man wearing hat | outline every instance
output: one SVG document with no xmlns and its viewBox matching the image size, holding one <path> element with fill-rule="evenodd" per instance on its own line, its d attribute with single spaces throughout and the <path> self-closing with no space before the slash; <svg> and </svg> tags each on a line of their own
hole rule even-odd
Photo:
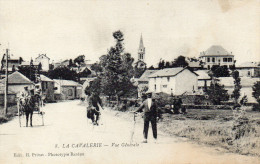
<svg viewBox="0 0 260 164">
<path fill-rule="evenodd" d="M 140 111 L 143 111 L 144 113 L 144 127 L 143 131 L 144 139 L 143 143 L 147 143 L 148 133 L 149 127 L 149 123 L 151 122 L 153 134 L 155 141 L 156 143 L 157 137 L 157 116 L 159 116 L 157 105 L 154 99 L 152 99 L 152 94 L 151 92 L 147 92 L 147 98 L 142 104 L 134 113 L 136 113 Z"/>
</svg>

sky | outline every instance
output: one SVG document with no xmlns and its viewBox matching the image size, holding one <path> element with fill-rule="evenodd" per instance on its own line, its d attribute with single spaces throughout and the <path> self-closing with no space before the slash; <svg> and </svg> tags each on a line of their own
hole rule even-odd
<svg viewBox="0 0 260 164">
<path fill-rule="evenodd" d="M 87 60 L 97 61 L 101 55 L 106 54 L 108 49 L 115 44 L 112 34 L 114 31 L 121 30 L 124 35 L 124 41 L 125 51 L 130 53 L 136 60 L 141 33 L 146 50 L 146 62 L 148 66 L 157 64 L 161 58 L 165 60 L 172 60 L 180 55 L 191 57 L 199 57 L 199 53 L 206 50 L 212 45 L 221 45 L 228 51 L 235 55 L 238 64 L 249 61 L 260 61 L 260 0 L 194 0 L 148 1 L 144 0 L 138 1 L 107 1 L 91 0 L 87 1 L 55 0 L 14 1 L 0 0 L 0 56 L 8 46 L 11 54 L 18 57 L 20 56 L 27 60 L 34 58 L 43 53 L 55 61 L 69 59 L 73 59 L 79 55 L 85 55 Z"/>
</svg>

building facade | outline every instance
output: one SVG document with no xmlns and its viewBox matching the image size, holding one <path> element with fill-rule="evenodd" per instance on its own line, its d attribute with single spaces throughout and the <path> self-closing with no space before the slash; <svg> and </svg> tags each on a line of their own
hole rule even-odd
<svg viewBox="0 0 260 164">
<path fill-rule="evenodd" d="M 39 54 L 37 58 L 35 58 L 35 61 L 41 63 L 42 67 L 42 71 L 48 71 L 49 69 L 50 62 L 50 58 L 45 55 L 47 54 Z"/>
<path fill-rule="evenodd" d="M 203 68 L 210 69 L 215 65 L 220 66 L 226 66 L 229 68 L 235 64 L 234 58 L 234 54 L 233 56 L 231 51 L 230 53 L 221 46 L 217 45 L 213 45 L 208 49 L 207 50 L 200 53 L 200 57 L 199 57 L 202 63 Z"/>
<path fill-rule="evenodd" d="M 179 67 L 177 68 L 169 68 L 160 70 L 154 73 L 149 76 L 149 91 L 157 93 L 163 92 L 168 94 L 179 95 L 186 93 L 194 93 L 198 91 L 198 75 L 195 73 L 186 68 L 183 68 Z"/>
</svg>

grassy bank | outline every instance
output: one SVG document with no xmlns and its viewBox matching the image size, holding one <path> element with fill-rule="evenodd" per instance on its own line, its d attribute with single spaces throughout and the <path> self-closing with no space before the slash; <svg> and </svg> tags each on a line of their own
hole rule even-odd
<svg viewBox="0 0 260 164">
<path fill-rule="evenodd" d="M 13 118 L 13 117 L 17 115 L 17 106 L 15 105 L 13 106 L 9 106 L 8 109 L 8 114 L 6 115 L 4 115 L 4 107 L 2 106 L 0 106 L 0 124 L 7 122 Z"/>
<path fill-rule="evenodd" d="M 159 130 L 171 136 L 185 137 L 193 141 L 201 143 L 220 147 L 224 148 L 230 152 L 238 153 L 240 154 L 260 156 L 260 112 L 256 112 L 243 110 L 238 112 L 230 110 L 208 110 L 190 109 L 186 115 L 178 114 L 180 115 L 167 114 L 163 114 L 163 120 L 159 122 L 158 127 Z M 127 112 L 120 112 L 116 112 L 116 116 L 132 121 L 133 117 L 131 113 Z M 138 119 L 138 123 L 142 124 L 142 120 Z"/>
</svg>

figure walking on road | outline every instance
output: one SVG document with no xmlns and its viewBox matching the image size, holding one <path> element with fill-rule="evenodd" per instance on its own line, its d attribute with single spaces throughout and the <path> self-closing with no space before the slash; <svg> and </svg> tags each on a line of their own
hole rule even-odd
<svg viewBox="0 0 260 164">
<path fill-rule="evenodd" d="M 153 136 L 155 140 L 156 143 L 157 139 L 157 117 L 159 117 L 159 114 L 157 105 L 154 99 L 152 99 L 152 93 L 150 92 L 148 93 L 147 94 L 147 98 L 137 110 L 133 112 L 136 113 L 142 111 L 144 112 L 144 127 L 143 131 L 144 139 L 143 143 L 147 143 L 148 133 L 149 127 L 149 123 L 151 122 L 153 134 Z"/>
<path fill-rule="evenodd" d="M 94 125 L 98 125 L 98 121 L 100 116 L 100 113 L 99 104 L 102 108 L 102 105 L 103 107 L 102 102 L 97 92 L 93 92 L 89 98 L 89 105 L 87 113 L 87 117 L 91 119 L 93 124 Z"/>
</svg>

